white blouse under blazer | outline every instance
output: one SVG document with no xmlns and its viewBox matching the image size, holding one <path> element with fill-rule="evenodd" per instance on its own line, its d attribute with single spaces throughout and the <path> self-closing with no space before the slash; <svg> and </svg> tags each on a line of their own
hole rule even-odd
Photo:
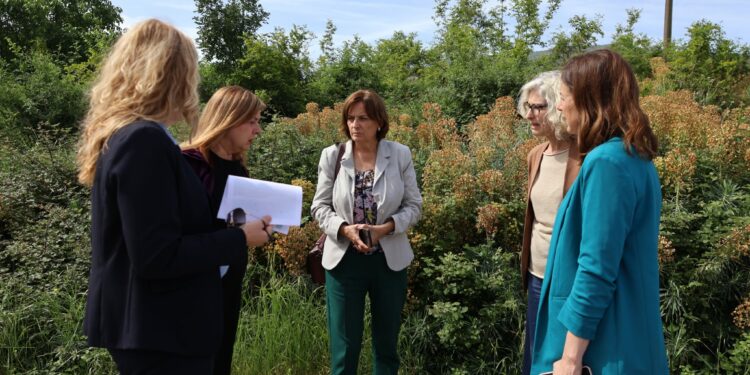
<svg viewBox="0 0 750 375">
<path fill-rule="evenodd" d="M 394 231 L 380 239 L 380 245 L 384 252 L 389 268 L 396 271 L 406 268 L 414 257 L 406 232 L 409 227 L 417 223 L 421 215 L 422 199 L 416 180 L 416 176 L 409 148 L 396 142 L 380 140 L 378 145 L 372 194 L 377 204 L 377 224 L 382 224 L 391 217 L 395 225 Z M 331 270 L 340 262 L 350 244 L 350 239 L 337 234 L 342 223 L 354 224 L 353 215 L 355 167 L 352 151 L 353 141 L 349 140 L 346 145 L 338 176 L 333 185 L 333 175 L 338 154 L 338 146 L 334 145 L 325 148 L 322 152 L 318 168 L 318 179 L 317 188 L 311 207 L 312 216 L 327 235 L 322 262 L 323 268 Z"/>
</svg>

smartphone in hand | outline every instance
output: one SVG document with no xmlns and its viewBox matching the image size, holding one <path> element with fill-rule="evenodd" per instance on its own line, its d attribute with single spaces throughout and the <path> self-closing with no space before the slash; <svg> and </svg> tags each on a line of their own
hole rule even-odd
<svg viewBox="0 0 750 375">
<path fill-rule="evenodd" d="M 359 236 L 362 242 L 367 246 L 371 248 L 372 246 L 372 240 L 371 233 L 369 229 L 360 229 L 359 232 Z"/>
</svg>

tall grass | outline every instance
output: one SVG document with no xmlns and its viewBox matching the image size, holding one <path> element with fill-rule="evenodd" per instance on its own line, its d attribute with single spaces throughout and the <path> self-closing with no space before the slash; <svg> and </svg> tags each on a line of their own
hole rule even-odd
<svg viewBox="0 0 750 375">
<path fill-rule="evenodd" d="M 302 278 L 291 278 L 273 274 L 270 278 L 262 282 L 245 301 L 240 317 L 233 361 L 233 369 L 235 374 L 315 374 L 326 373 L 328 360 L 324 294 L 322 289 L 311 289 L 310 285 Z"/>
<path fill-rule="evenodd" d="M 266 269 L 250 267 L 248 279 L 255 279 L 258 273 L 264 273 L 260 285 L 252 288 L 244 303 L 240 318 L 233 360 L 233 374 L 296 374 L 305 375 L 326 374 L 330 371 L 329 360 L 327 324 L 324 287 L 314 287 L 308 278 L 275 274 L 271 265 Z M 423 354 L 429 330 L 422 314 L 414 313 L 404 317 L 399 344 L 399 352 L 402 363 L 401 374 L 419 374 L 424 366 Z M 358 373 L 365 374 L 372 372 L 371 316 L 366 312 L 364 320 L 364 331 Z M 365 311 L 370 311 L 368 301 Z"/>
<path fill-rule="evenodd" d="M 61 282 L 62 287 L 50 289 L 32 288 L 26 286 L 7 284 L 0 291 L 0 374 L 116 374 L 114 366 L 105 350 L 87 347 L 81 326 L 85 303 L 85 294 L 80 291 L 80 285 L 76 285 L 79 279 L 63 274 L 60 278 L 71 282 Z"/>
</svg>

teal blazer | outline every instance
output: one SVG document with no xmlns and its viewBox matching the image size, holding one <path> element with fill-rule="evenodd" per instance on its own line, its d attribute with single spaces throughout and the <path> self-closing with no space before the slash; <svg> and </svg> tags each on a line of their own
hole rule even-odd
<svg viewBox="0 0 750 375">
<path fill-rule="evenodd" d="M 551 370 L 553 363 L 561 358 L 567 332 L 591 340 L 584 357 L 584 365 L 590 366 L 594 374 L 668 374 L 668 369 L 659 302 L 659 274 L 657 252 L 661 202 L 661 190 L 657 172 L 652 162 L 639 157 L 635 152 L 628 154 L 621 139 L 617 136 L 596 147 L 586 155 L 578 176 L 563 200 L 557 214 L 549 251 L 547 267 L 541 293 L 532 359 L 532 375 Z"/>
</svg>

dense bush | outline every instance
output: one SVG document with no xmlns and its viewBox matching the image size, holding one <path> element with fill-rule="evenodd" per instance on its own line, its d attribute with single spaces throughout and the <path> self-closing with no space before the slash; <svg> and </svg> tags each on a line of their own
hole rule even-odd
<svg viewBox="0 0 750 375">
<path fill-rule="evenodd" d="M 77 185 L 73 160 L 72 138 L 62 131 L 39 132 L 31 143 L 14 146 L 4 142 L 0 150 L 0 269 L 0 374 L 5 368 L 12 373 L 51 373 L 99 374 L 113 371 L 107 352 L 86 347 L 81 327 L 90 259 L 89 236 L 90 206 L 87 192 Z"/>
<path fill-rule="evenodd" d="M 410 234 L 417 258 L 411 268 L 408 316 L 418 317 L 423 324 L 403 328 L 430 361 L 421 363 L 419 370 L 434 373 L 516 373 L 519 360 L 525 298 L 521 292 L 517 252 L 519 245 L 526 179 L 525 155 L 539 141 L 530 139 L 524 124 L 518 121 L 511 98 L 498 98 L 493 109 L 459 131 L 454 121 L 444 115 L 438 105 L 425 104 L 420 124 L 412 125 L 409 116 L 396 118 L 392 137 L 412 147 L 424 201 L 422 221 Z M 720 367 L 725 371 L 739 373 L 747 363 L 747 340 L 743 333 L 750 325 L 750 282 L 746 276 L 750 263 L 747 244 L 750 239 L 750 165 L 749 108 L 725 110 L 696 103 L 690 92 L 667 92 L 663 95 L 643 97 L 643 105 L 660 140 L 661 152 L 655 161 L 661 177 L 664 197 L 659 254 L 662 277 L 662 309 L 668 351 L 673 372 L 697 372 Z M 284 122 L 313 141 L 331 136 L 336 119 L 328 117 L 328 126 L 312 121 L 309 113 Z M 651 91 L 667 73 L 659 61 L 651 61 L 655 69 L 643 86 Z M 302 253 L 317 237 L 314 229 L 304 231 L 307 244 L 296 234 L 293 247 Z M 419 327 L 421 335 L 408 332 Z"/>
<path fill-rule="evenodd" d="M 3 89 L 0 93 L 0 139 L 10 139 L 17 143 L 17 138 L 25 138 L 27 142 L 33 142 L 33 133 L 40 130 L 49 130 L 52 125 L 59 125 L 68 129 L 74 129 L 84 114 L 86 102 L 84 94 L 86 87 L 81 75 L 86 71 L 68 71 L 57 64 L 51 55 L 43 52 L 32 52 L 18 56 L 13 60 L 13 64 L 7 64 L 0 60 L 0 85 Z"/>
<path fill-rule="evenodd" d="M 235 373 L 304 374 L 328 372 L 324 290 L 311 284 L 303 269 L 306 253 L 321 232 L 308 213 L 317 178 L 317 166 L 322 148 L 345 139 L 340 132 L 340 106 L 333 104 L 363 85 L 382 91 L 392 116 L 388 138 L 410 146 L 424 202 L 422 219 L 409 235 L 417 257 L 409 269 L 408 300 L 399 344 L 404 374 L 517 374 L 520 368 L 525 300 L 520 283 L 519 259 L 526 179 L 526 155 L 537 142 L 516 115 L 512 96 L 525 80 L 543 70 L 553 69 L 567 56 L 593 45 L 600 34 L 600 19 L 573 18 L 571 34 L 558 33 L 550 46 L 540 40 L 561 1 L 551 0 L 543 13 L 537 0 L 510 1 L 505 9 L 489 9 L 484 1 L 439 2 L 435 12 L 440 34 L 434 46 L 423 46 L 410 35 L 398 33 L 371 46 L 357 39 L 336 50 L 331 43 L 335 27 L 330 23 L 322 59 L 314 66 L 307 55 L 308 32 L 303 27 L 242 39 L 236 69 L 203 61 L 201 96 L 206 100 L 217 87 L 238 82 L 250 86 L 270 104 L 268 123 L 248 156 L 251 177 L 299 185 L 304 189 L 303 225 L 269 246 L 252 251 L 238 337 Z M 619 27 L 611 45 L 628 59 L 641 80 L 642 103 L 660 140 L 660 152 L 655 161 L 662 183 L 663 201 L 659 253 L 663 320 L 671 372 L 744 374 L 750 371 L 750 132 L 749 47 L 726 39 L 719 26 L 706 21 L 693 24 L 685 41 L 676 41 L 668 51 L 634 31 L 639 12 L 629 11 L 627 24 Z M 68 52 L 7 45 L 14 52 L 0 61 L 0 247 L 0 374 L 107 374 L 115 371 L 106 350 L 87 348 L 81 329 L 90 257 L 89 233 L 90 213 L 89 192 L 76 183 L 73 161 L 77 126 L 85 109 L 85 92 L 114 28 L 103 34 L 87 31 L 88 60 L 77 45 Z M 519 22 L 514 35 L 499 26 L 510 11 Z M 360 372 L 371 371 L 366 332 Z M 311 97 L 324 104 L 309 103 L 297 117 L 278 117 L 279 113 L 295 115 Z M 535 46 L 551 47 L 552 54 L 530 54 Z M 184 127 L 175 129 L 180 140 L 189 133 Z M 69 66 L 60 62 L 62 56 L 72 56 Z M 107 0 L 83 2 L 108 6 Z"/>
<path fill-rule="evenodd" d="M 400 344 L 406 373 L 517 373 L 523 332 L 524 295 L 521 290 L 518 257 L 525 188 L 525 155 L 538 141 L 530 138 L 525 124 L 515 116 L 513 99 L 499 98 L 491 110 L 460 130 L 435 104 L 424 104 L 420 122 L 393 113 L 390 137 L 412 148 L 424 200 L 423 218 L 410 234 L 417 258 L 410 268 L 409 300 Z M 659 255 L 662 275 L 662 309 L 668 350 L 673 372 L 698 373 L 720 368 L 727 373 L 743 373 L 748 366 L 747 331 L 750 323 L 750 252 L 747 245 L 750 241 L 750 165 L 749 108 L 727 110 L 696 104 L 690 92 L 668 92 L 662 96 L 644 96 L 643 103 L 663 148 L 655 161 L 662 180 L 664 201 Z M 87 279 L 89 206 L 87 191 L 76 184 L 71 133 L 53 126 L 50 131 L 37 132 L 34 142 L 0 147 L 0 271 L 2 275 L 0 327 L 0 357 L 10 371 L 21 372 L 45 368 L 52 372 L 99 373 L 113 370 L 105 352 L 87 348 L 80 328 Z M 325 326 L 310 326 L 309 320 L 324 324 L 324 302 L 303 271 L 305 254 L 320 233 L 305 211 L 304 225 L 270 246 L 255 252 L 248 281 L 249 293 L 243 313 L 241 354 L 283 331 L 297 337 L 272 350 L 291 350 L 296 359 L 313 353 L 293 343 L 309 339 L 315 353 L 326 352 Z M 303 186 L 305 206 L 309 208 L 321 148 L 340 140 L 338 110 L 308 104 L 308 113 L 268 124 L 250 154 L 250 175 Z M 260 358 L 275 358 L 261 351 L 246 355 L 259 361 L 238 361 L 240 373 L 270 368 Z M 307 359 L 283 364 L 268 371 L 308 373 Z M 286 303 L 301 304 L 309 312 L 295 315 L 287 313 Z M 659 73 L 653 73 L 653 83 L 662 78 Z M 325 366 L 323 357 L 314 367 Z"/>
</svg>

